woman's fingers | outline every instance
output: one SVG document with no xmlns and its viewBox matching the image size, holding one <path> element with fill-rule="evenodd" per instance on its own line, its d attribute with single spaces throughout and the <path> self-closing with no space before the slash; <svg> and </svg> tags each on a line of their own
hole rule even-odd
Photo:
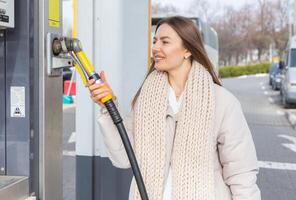
<svg viewBox="0 0 296 200">
<path fill-rule="evenodd" d="M 100 98 L 101 99 L 109 94 L 109 92 L 103 92 L 98 94 L 94 96 L 91 97 L 97 102 L 100 102 Z"/>
<path fill-rule="evenodd" d="M 92 96 L 97 96 L 98 94 L 105 93 L 111 93 L 110 89 L 106 87 L 102 87 L 104 88 L 98 88 L 97 90 L 93 90 L 91 93 Z"/>
<path fill-rule="evenodd" d="M 95 82 L 95 80 L 93 79 L 89 80 L 88 79 L 86 86 L 87 87 L 88 87 L 94 84 Z"/>
<path fill-rule="evenodd" d="M 99 77 L 100 75 L 101 80 L 104 82 L 106 82 L 105 72 L 103 71 L 101 71 Z"/>
<path fill-rule="evenodd" d="M 109 85 L 106 79 L 105 72 L 103 71 L 100 72 L 100 77 L 104 84 L 108 86 L 109 88 Z"/>
<path fill-rule="evenodd" d="M 98 88 L 98 85 L 101 86 L 105 84 L 106 85 L 109 87 L 108 82 L 107 84 L 106 77 L 104 71 L 101 71 L 99 75 L 101 80 L 102 80 L 102 83 L 100 84 L 95 84 L 95 80 L 93 79 L 88 80 L 86 86 L 90 88 L 90 90 L 93 90 Z"/>
<path fill-rule="evenodd" d="M 100 88 L 105 85 L 103 83 L 99 83 L 97 84 L 93 84 L 88 87 L 91 92 Z"/>
<path fill-rule="evenodd" d="M 106 80 L 106 77 L 104 71 L 101 71 L 99 75 L 102 81 L 102 83 L 95 83 L 95 81 L 94 79 L 90 80 L 87 81 L 87 86 L 90 92 L 91 96 L 91 98 L 94 102 L 98 104 L 102 107 L 104 107 L 104 104 L 100 102 L 100 98 L 101 99 L 109 94 L 111 94 L 112 95 L 114 100 L 116 100 L 116 98 L 113 94 L 113 92 L 109 86 Z"/>
<path fill-rule="evenodd" d="M 110 88 L 105 86 L 104 84 L 96 84 L 89 86 L 90 91 L 92 100 L 96 103 L 97 103 L 101 106 L 103 106 L 105 105 L 101 103 L 100 100 L 101 99 L 109 94 L 112 94 L 112 92 Z M 103 86 L 105 87 L 102 87 Z"/>
</svg>

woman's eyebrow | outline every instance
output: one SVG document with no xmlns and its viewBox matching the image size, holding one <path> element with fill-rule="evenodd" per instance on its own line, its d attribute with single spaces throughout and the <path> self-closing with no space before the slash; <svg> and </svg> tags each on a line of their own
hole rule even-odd
<svg viewBox="0 0 296 200">
<path fill-rule="evenodd" d="M 170 38 L 169 36 L 163 36 L 159 38 L 162 40 L 167 39 L 171 39 Z M 157 38 L 155 37 L 153 37 L 153 40 L 157 40 Z"/>
<path fill-rule="evenodd" d="M 170 37 L 168 36 L 164 36 L 159 38 L 162 40 L 165 39 L 170 39 Z"/>
</svg>

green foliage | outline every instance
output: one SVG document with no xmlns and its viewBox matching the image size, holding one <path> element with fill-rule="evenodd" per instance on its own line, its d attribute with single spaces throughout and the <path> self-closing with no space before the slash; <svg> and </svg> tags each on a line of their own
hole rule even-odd
<svg viewBox="0 0 296 200">
<path fill-rule="evenodd" d="M 267 73 L 269 69 L 270 65 L 270 63 L 260 63 L 260 64 L 241 66 L 227 66 L 219 68 L 219 75 L 221 78 L 234 77 L 245 75 L 248 75 L 260 73 Z"/>
</svg>

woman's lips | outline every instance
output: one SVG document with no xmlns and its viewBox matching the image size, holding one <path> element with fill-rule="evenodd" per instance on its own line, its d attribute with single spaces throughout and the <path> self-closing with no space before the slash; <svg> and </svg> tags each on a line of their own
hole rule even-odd
<svg viewBox="0 0 296 200">
<path fill-rule="evenodd" d="M 159 62 L 165 59 L 164 57 L 156 57 L 154 58 L 155 62 Z"/>
</svg>

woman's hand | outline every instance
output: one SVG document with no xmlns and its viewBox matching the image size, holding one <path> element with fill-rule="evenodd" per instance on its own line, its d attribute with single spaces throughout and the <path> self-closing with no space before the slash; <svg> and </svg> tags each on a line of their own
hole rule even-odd
<svg viewBox="0 0 296 200">
<path fill-rule="evenodd" d="M 99 84 L 96 84 L 94 79 L 92 79 L 88 81 L 86 86 L 87 86 L 89 90 L 91 95 L 91 99 L 92 99 L 94 103 L 96 103 L 102 107 L 102 108 L 106 106 L 104 104 L 100 102 L 100 99 L 106 96 L 107 96 L 110 92 L 114 100 L 116 100 L 116 98 L 114 95 L 112 90 L 106 80 L 105 74 L 103 70 L 99 75 L 103 83 Z M 104 86 L 106 87 L 103 87 Z"/>
</svg>

